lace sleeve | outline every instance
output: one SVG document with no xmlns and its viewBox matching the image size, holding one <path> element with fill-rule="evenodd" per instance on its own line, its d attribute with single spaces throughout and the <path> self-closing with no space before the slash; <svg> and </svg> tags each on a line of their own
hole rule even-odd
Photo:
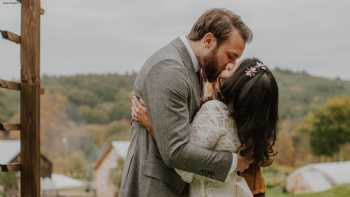
<svg viewBox="0 0 350 197">
<path fill-rule="evenodd" d="M 199 111 L 194 119 L 192 125 L 193 129 L 190 138 L 190 143 L 209 149 L 213 150 L 218 142 L 221 136 L 225 135 L 225 123 L 224 118 L 225 114 L 220 110 L 220 105 L 218 105 L 217 101 L 210 101 L 205 103 Z M 176 171 L 181 177 L 184 181 L 189 183 L 193 181 L 194 176 L 202 177 L 193 173 L 180 170 L 176 169 Z"/>
<path fill-rule="evenodd" d="M 217 101 L 210 101 L 205 103 L 199 111 L 196 116 L 192 124 L 193 130 L 190 138 L 190 142 L 199 146 L 213 150 L 221 136 L 225 135 L 225 115 L 221 109 L 221 107 Z"/>
</svg>

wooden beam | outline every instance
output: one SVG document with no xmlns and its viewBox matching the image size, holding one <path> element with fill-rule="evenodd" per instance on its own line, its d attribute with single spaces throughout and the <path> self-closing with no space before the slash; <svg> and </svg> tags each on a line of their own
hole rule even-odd
<svg viewBox="0 0 350 197">
<path fill-rule="evenodd" d="M 0 172 L 17 172 L 21 170 L 21 164 L 19 163 L 14 163 L 10 164 L 6 164 L 6 165 L 1 164 L 0 167 Z"/>
<path fill-rule="evenodd" d="M 17 82 L 14 82 L 3 80 L 0 79 L 0 87 L 3 88 L 11 90 L 17 90 L 17 91 L 21 89 L 21 84 Z"/>
<path fill-rule="evenodd" d="M 40 197 L 41 192 L 40 179 L 40 99 L 41 92 L 40 71 L 40 34 L 41 0 L 27 0 L 22 1 L 21 16 L 21 34 L 22 38 L 21 43 L 21 100 L 20 116 L 21 128 L 20 136 L 21 142 L 21 171 L 20 182 L 21 188 L 20 192 L 22 197 Z"/>
<path fill-rule="evenodd" d="M 0 88 L 3 88 L 11 90 L 15 90 L 20 91 L 21 89 L 21 83 L 8 81 L 4 80 L 1 80 L 0 78 Z M 45 92 L 44 88 L 41 88 L 40 93 L 42 96 Z"/>
<path fill-rule="evenodd" d="M 7 132 L 12 131 L 21 130 L 21 125 L 19 124 L 12 124 L 4 123 L 0 123 L 0 130 L 3 131 Z"/>
<path fill-rule="evenodd" d="M 21 43 L 21 37 L 18 35 L 14 33 L 8 31 L 4 31 L 0 30 L 3 38 L 5 39 L 13 42 L 19 44 Z"/>
</svg>

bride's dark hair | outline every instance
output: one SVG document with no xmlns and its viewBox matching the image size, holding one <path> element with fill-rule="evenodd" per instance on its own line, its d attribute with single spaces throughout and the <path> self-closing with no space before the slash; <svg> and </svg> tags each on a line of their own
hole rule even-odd
<svg viewBox="0 0 350 197">
<path fill-rule="evenodd" d="M 272 155 L 275 155 L 272 148 L 276 140 L 276 133 L 278 117 L 278 87 L 275 78 L 269 69 L 257 58 L 250 58 L 242 61 L 233 75 L 224 82 L 220 89 L 221 91 L 221 98 L 228 107 L 232 115 L 235 120 L 238 131 L 238 135 L 240 140 L 243 145 L 239 153 L 243 156 L 247 155 L 252 156 L 257 164 L 261 162 L 268 161 Z"/>
</svg>

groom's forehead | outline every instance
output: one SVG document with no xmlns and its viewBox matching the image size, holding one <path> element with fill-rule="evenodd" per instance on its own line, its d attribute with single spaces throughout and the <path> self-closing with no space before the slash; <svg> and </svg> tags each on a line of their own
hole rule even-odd
<svg viewBox="0 0 350 197">
<path fill-rule="evenodd" d="M 233 52 L 237 53 L 244 50 L 245 44 L 245 43 L 241 35 L 237 30 L 233 30 L 228 37 L 222 44 L 228 49 L 226 50 L 231 50 L 231 52 Z"/>
</svg>

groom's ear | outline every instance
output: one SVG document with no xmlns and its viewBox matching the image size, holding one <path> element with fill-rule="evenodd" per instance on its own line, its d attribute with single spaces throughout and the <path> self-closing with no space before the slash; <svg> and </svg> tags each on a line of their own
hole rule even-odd
<svg viewBox="0 0 350 197">
<path fill-rule="evenodd" d="M 209 49 L 214 48 L 212 47 L 216 48 L 217 44 L 217 40 L 214 35 L 213 33 L 209 32 L 205 34 L 201 40 L 201 42 L 204 48 Z"/>
</svg>

